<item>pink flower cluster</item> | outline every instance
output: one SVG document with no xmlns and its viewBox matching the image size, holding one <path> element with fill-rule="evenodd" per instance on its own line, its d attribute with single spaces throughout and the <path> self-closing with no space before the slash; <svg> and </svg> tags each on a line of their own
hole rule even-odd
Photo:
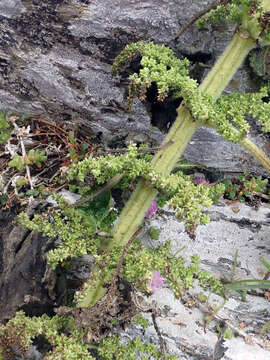
<svg viewBox="0 0 270 360">
<path fill-rule="evenodd" d="M 194 179 L 194 183 L 197 185 L 207 182 L 206 181 L 203 177 L 197 177 Z"/>
<path fill-rule="evenodd" d="M 145 217 L 149 217 L 154 214 L 157 210 L 157 204 L 155 200 L 154 200 L 147 211 L 146 210 Z"/>
<path fill-rule="evenodd" d="M 152 279 L 148 284 L 152 290 L 153 294 L 154 293 L 159 289 L 162 288 L 162 287 L 166 281 L 166 279 L 162 277 L 159 271 L 154 270 L 152 273 Z"/>
</svg>

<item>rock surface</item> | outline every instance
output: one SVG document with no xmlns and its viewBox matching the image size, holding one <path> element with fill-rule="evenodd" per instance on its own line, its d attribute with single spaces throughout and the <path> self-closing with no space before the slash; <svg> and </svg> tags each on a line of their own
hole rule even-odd
<svg viewBox="0 0 270 360">
<path fill-rule="evenodd" d="M 236 360 L 255 360 L 268 359 L 270 355 L 270 339 L 269 332 L 261 333 L 264 324 L 270 321 L 270 304 L 269 299 L 263 297 L 263 291 L 258 290 L 257 296 L 249 294 L 247 296 L 247 302 L 243 302 L 238 293 L 231 293 L 229 299 L 217 314 L 217 318 L 204 328 L 204 316 L 208 310 L 207 306 L 195 300 L 200 291 L 209 296 L 209 294 L 197 285 L 186 293 L 181 301 L 175 300 L 172 290 L 165 286 L 157 291 L 151 296 L 151 300 L 155 300 L 162 314 L 157 320 L 160 331 L 166 343 L 167 350 L 181 359 L 192 360 L 198 359 L 203 360 L 213 359 Z M 261 256 L 270 262 L 269 254 L 270 244 L 269 238 L 270 224 L 270 208 L 262 205 L 257 211 L 242 203 L 228 203 L 220 202 L 218 206 L 212 206 L 208 212 L 212 221 L 207 225 L 197 227 L 197 235 L 195 240 L 191 240 L 184 230 L 184 225 L 171 214 L 156 217 L 149 222 L 148 226 L 154 226 L 161 230 L 159 241 L 150 239 L 147 229 L 142 237 L 144 244 L 152 246 L 158 246 L 168 240 L 172 242 L 172 251 L 176 252 L 181 249 L 179 255 L 186 259 L 195 254 L 199 254 L 201 259 L 201 268 L 210 272 L 217 277 L 231 277 L 235 253 L 238 249 L 237 265 L 234 279 L 262 279 L 266 270 L 260 261 Z M 158 343 L 158 338 L 150 315 L 145 313 L 145 317 L 151 325 L 143 332 L 139 325 L 133 325 L 120 334 L 125 340 L 139 336 L 144 341 Z M 216 323 L 230 325 L 234 337 L 230 340 L 224 340 L 223 347 L 217 333 Z M 209 305 L 219 305 L 223 304 L 223 298 L 210 293 Z M 188 305 L 193 303 L 193 307 Z"/>
<path fill-rule="evenodd" d="M 168 115 L 167 109 L 160 108 L 157 114 L 151 114 L 149 106 L 137 101 L 131 113 L 127 113 L 125 108 L 126 84 L 119 78 L 113 78 L 111 74 L 111 65 L 114 58 L 126 44 L 140 40 L 150 40 L 171 46 L 178 56 L 186 56 L 192 61 L 212 65 L 228 43 L 235 29 L 218 27 L 199 31 L 194 28 L 190 29 L 178 40 L 177 35 L 184 24 L 212 1 L 186 0 L 155 1 L 117 0 L 112 3 L 108 0 L 100 1 L 76 0 L 50 0 L 43 2 L 32 0 L 2 0 L 0 6 L 0 106 L 16 114 L 27 114 L 36 115 L 71 129 L 77 124 L 86 132 L 98 137 L 107 145 L 139 137 L 150 143 L 159 143 L 164 136 L 164 131 L 176 115 L 174 106 L 169 109 L 173 116 Z M 247 170 L 257 173 L 264 173 L 262 167 L 238 146 L 224 141 L 210 130 L 203 129 L 198 131 L 185 153 L 186 158 L 220 170 L 237 172 Z M 236 74 L 226 91 L 236 90 L 246 91 L 254 88 L 245 65 Z M 256 136 L 256 142 L 266 150 L 269 146 L 268 141 L 263 137 Z M 151 131 L 152 125 L 158 121 L 154 118 L 158 116 L 163 133 L 158 130 Z M 198 79 L 206 75 L 205 67 L 196 70 Z"/>
<path fill-rule="evenodd" d="M 60 303 L 65 295 L 66 288 L 65 279 L 62 274 L 60 269 L 56 271 L 52 271 L 47 265 L 45 254 L 52 246 L 53 242 L 47 238 L 43 237 L 38 232 L 32 232 L 16 224 L 16 216 L 9 216 L 4 211 L 0 211 L 0 310 L 0 323 L 4 322 L 14 316 L 16 311 L 23 310 L 28 314 L 34 316 L 40 316 L 44 313 L 50 315 L 54 315 L 53 307 Z M 38 209 L 33 206 L 29 215 Z"/>
</svg>

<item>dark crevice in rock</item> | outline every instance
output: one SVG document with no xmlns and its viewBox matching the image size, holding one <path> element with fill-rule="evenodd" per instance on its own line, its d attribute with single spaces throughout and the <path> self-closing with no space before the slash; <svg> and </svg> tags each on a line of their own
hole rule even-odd
<svg viewBox="0 0 270 360">
<path fill-rule="evenodd" d="M 193 53 L 193 54 L 182 52 L 183 57 L 185 57 L 192 62 L 196 62 L 205 64 L 211 60 L 212 58 L 212 54 L 208 52 L 196 51 L 198 52 Z"/>
<path fill-rule="evenodd" d="M 17 254 L 21 249 L 25 241 L 30 234 L 31 232 L 29 229 L 28 231 L 26 230 L 22 237 L 20 243 L 19 241 L 15 248 L 15 254 Z"/>
<path fill-rule="evenodd" d="M 156 127 L 160 130 L 166 133 L 172 125 L 176 119 L 177 115 L 177 109 L 182 101 L 179 99 L 175 99 L 168 97 L 162 102 L 153 102 L 151 105 L 151 113 L 152 115 L 151 124 Z"/>
<path fill-rule="evenodd" d="M 156 127 L 161 131 L 166 133 L 174 122 L 177 116 L 177 109 L 180 104 L 182 99 L 178 98 L 176 99 L 169 95 L 165 100 L 161 102 L 157 100 L 157 88 L 155 84 L 151 84 L 153 85 L 148 89 L 146 96 L 146 106 L 148 110 L 149 114 L 151 114 L 151 125 Z"/>
<path fill-rule="evenodd" d="M 51 344 L 49 342 L 44 336 L 40 335 L 33 339 L 33 346 L 36 346 L 37 350 L 41 353 L 46 353 L 52 350 L 53 350 L 53 348 Z"/>
</svg>

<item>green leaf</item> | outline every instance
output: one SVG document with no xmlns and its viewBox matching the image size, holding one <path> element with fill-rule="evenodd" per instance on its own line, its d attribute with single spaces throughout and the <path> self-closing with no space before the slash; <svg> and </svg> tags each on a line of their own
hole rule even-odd
<svg viewBox="0 0 270 360">
<path fill-rule="evenodd" d="M 161 232 L 161 230 L 155 227 L 151 226 L 150 228 L 149 226 L 148 232 L 150 236 L 153 240 L 158 240 Z"/>
<path fill-rule="evenodd" d="M 12 159 L 8 164 L 9 167 L 13 167 L 17 168 L 18 171 L 22 171 L 24 168 L 24 164 L 23 157 L 16 154 L 15 154 Z"/>
<path fill-rule="evenodd" d="M 32 190 L 28 190 L 26 193 L 26 195 L 31 196 L 37 197 L 39 194 L 39 190 L 35 189 L 30 189 Z"/>
<path fill-rule="evenodd" d="M 1 144 L 5 144 L 8 140 L 10 138 L 10 134 L 11 134 L 10 130 L 6 130 L 4 131 L 0 131 L 0 142 Z"/>
<path fill-rule="evenodd" d="M 70 131 L 68 134 L 69 139 L 72 144 L 75 145 L 76 143 L 76 139 L 75 135 L 73 131 Z"/>
<path fill-rule="evenodd" d="M 224 333 L 224 338 L 229 340 L 232 339 L 232 333 L 231 329 L 227 327 Z"/>
<path fill-rule="evenodd" d="M 44 151 L 37 150 L 31 149 L 27 155 L 26 164 L 30 165 L 34 164 L 38 166 L 39 168 L 41 167 L 41 163 L 47 160 L 47 156 L 46 156 Z"/>
<path fill-rule="evenodd" d="M 8 121 L 8 116 L 9 114 L 4 111 L 3 111 L 1 112 L 0 113 L 0 144 L 5 144 L 8 140 L 10 137 L 11 132 L 10 127 L 10 125 Z"/>
<path fill-rule="evenodd" d="M 235 199 L 236 194 L 236 190 L 231 190 L 229 193 L 229 197 L 231 200 Z"/>
<path fill-rule="evenodd" d="M 100 223 L 109 213 L 111 206 L 112 199 L 111 198 L 111 192 L 107 192 L 99 196 L 91 202 L 89 202 L 84 205 L 79 207 L 78 209 L 80 209 L 86 216 L 90 216 L 98 223 Z"/>
<path fill-rule="evenodd" d="M 4 193 L 3 195 L 0 195 L 0 201 L 1 205 L 5 205 L 8 200 L 8 193 Z"/>
<path fill-rule="evenodd" d="M 270 281 L 266 280 L 261 280 L 252 279 L 248 280 L 244 280 L 234 281 L 233 283 L 227 284 L 226 283 L 225 288 L 232 290 L 238 291 L 240 290 L 259 289 L 265 289 L 270 288 Z"/>
<path fill-rule="evenodd" d="M 24 177 L 22 176 L 16 181 L 16 185 L 19 187 L 21 187 L 27 184 L 28 184 L 28 180 Z"/>
</svg>

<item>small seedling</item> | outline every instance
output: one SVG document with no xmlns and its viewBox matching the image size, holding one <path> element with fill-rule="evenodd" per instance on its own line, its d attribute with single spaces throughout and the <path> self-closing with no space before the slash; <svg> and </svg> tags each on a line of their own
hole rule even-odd
<svg viewBox="0 0 270 360">
<path fill-rule="evenodd" d="M 155 227 L 152 227 L 152 226 L 148 228 L 148 232 L 151 238 L 151 239 L 156 240 L 158 240 L 161 232 L 161 230 Z"/>
</svg>

